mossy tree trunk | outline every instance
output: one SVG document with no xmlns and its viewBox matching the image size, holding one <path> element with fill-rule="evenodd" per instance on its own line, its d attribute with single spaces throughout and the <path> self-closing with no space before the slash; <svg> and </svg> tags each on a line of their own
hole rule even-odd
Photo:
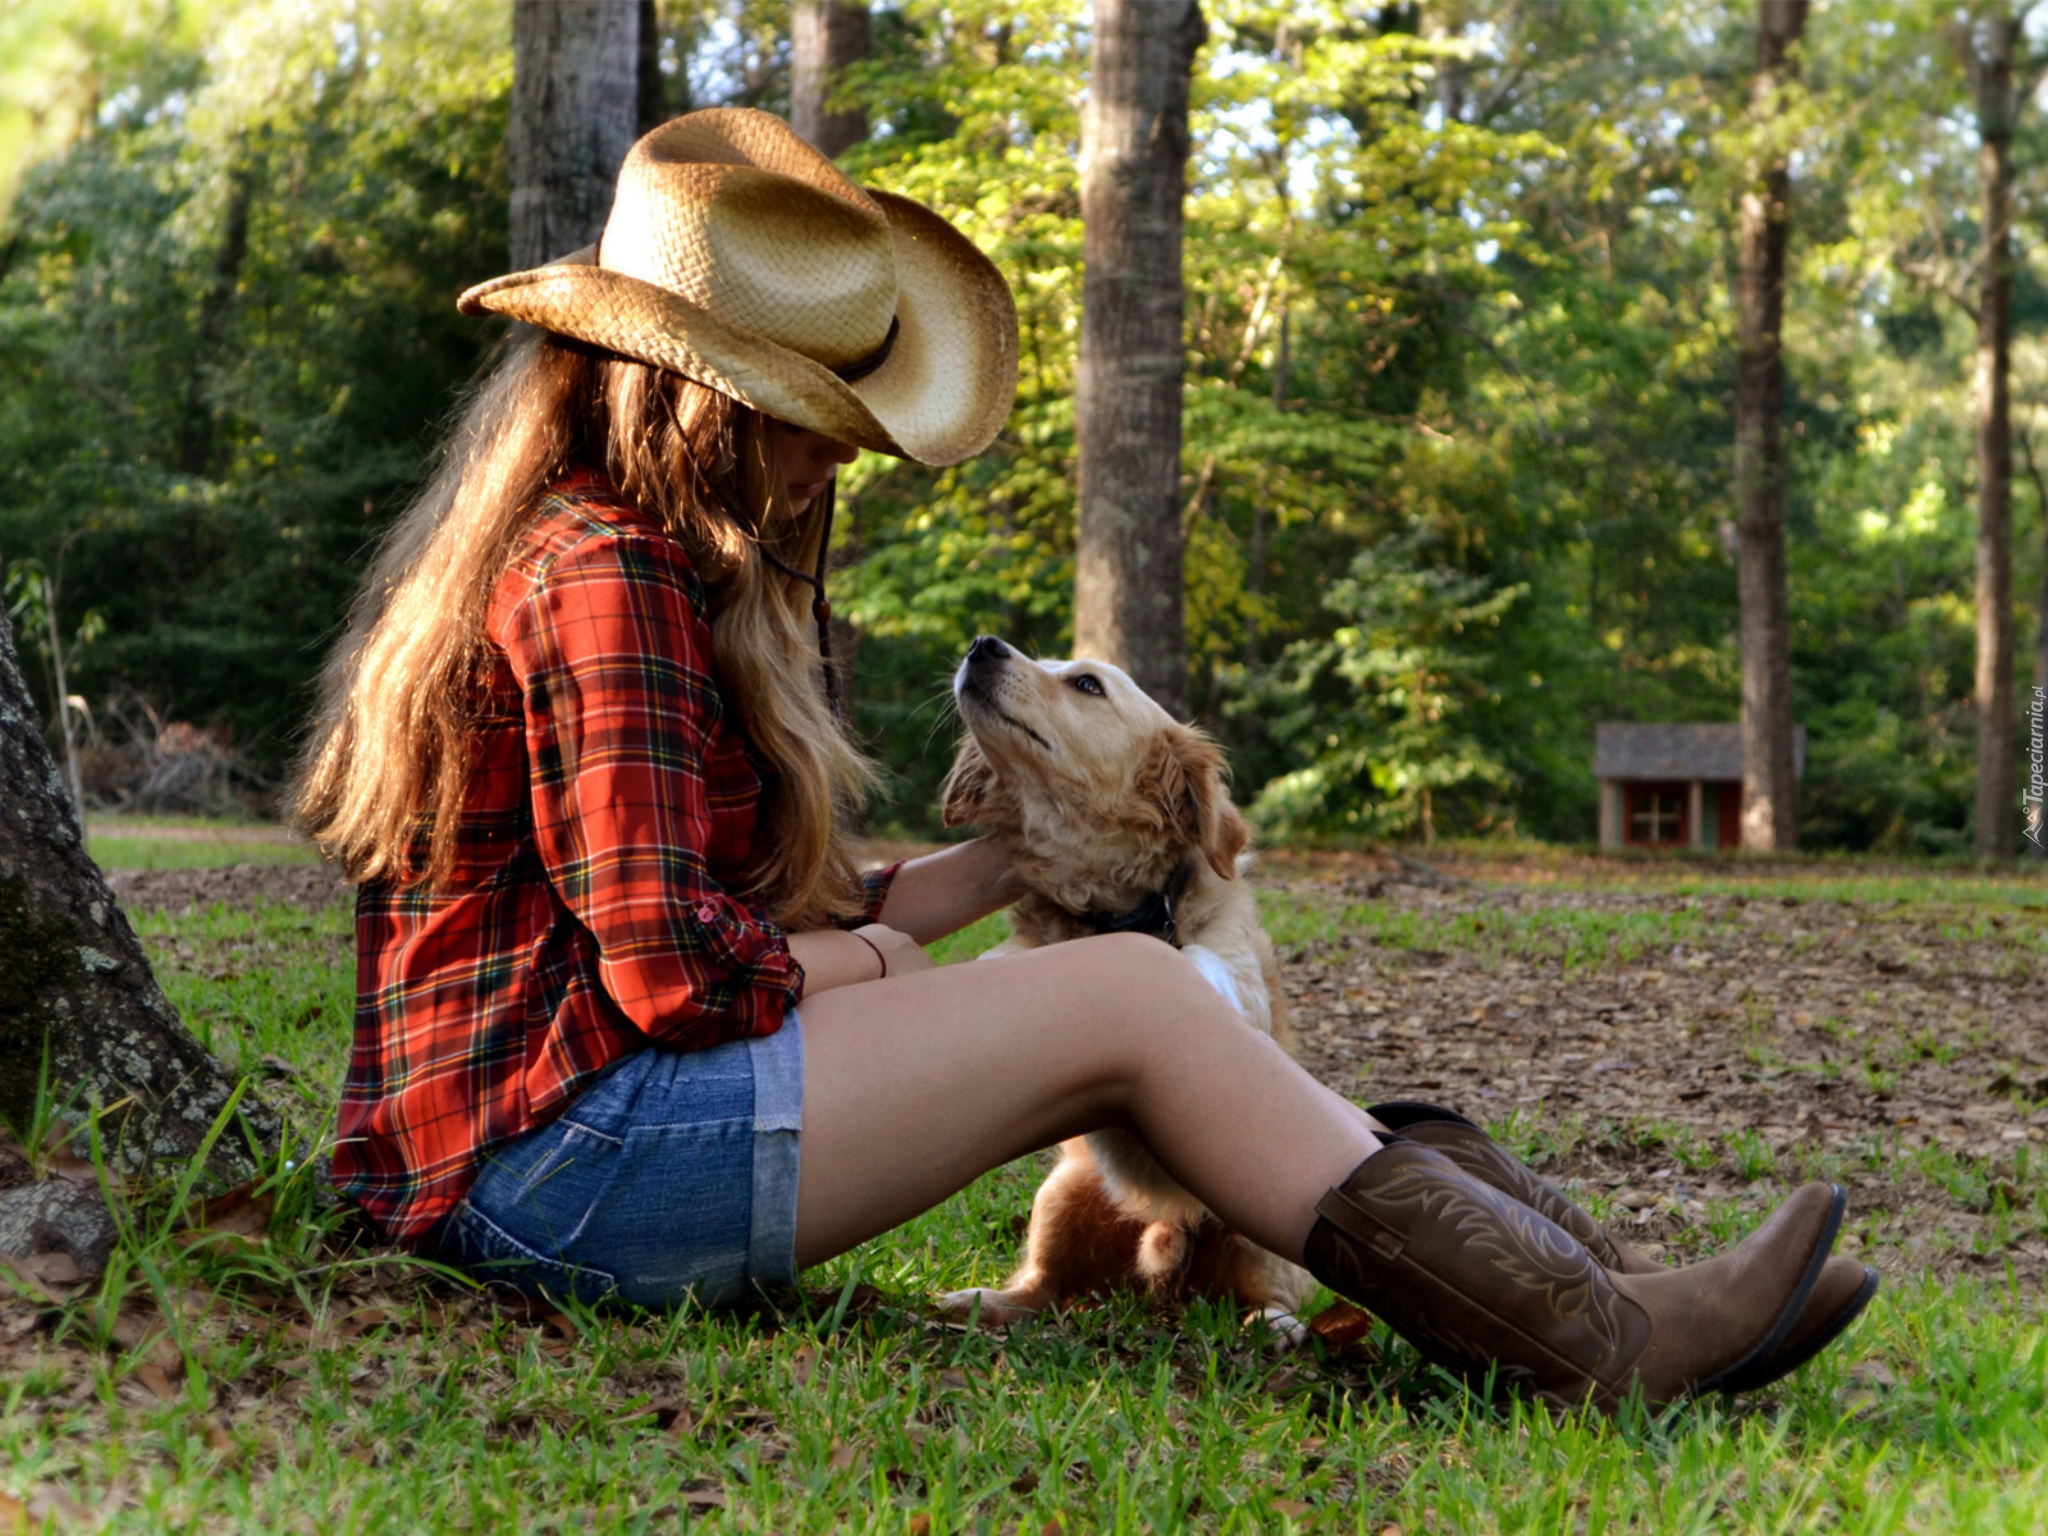
<svg viewBox="0 0 2048 1536">
<path fill-rule="evenodd" d="M 186 1030 L 156 982 L 138 939 L 88 854 L 62 778 L 44 743 L 39 718 L 23 681 L 10 623 L 0 613 L 0 1111 L 19 1127 L 29 1118 L 46 1049 L 54 1088 L 81 1111 L 96 1105 L 122 1105 L 103 1126 L 122 1166 L 132 1169 L 192 1156 L 230 1098 L 234 1079 Z M 251 1172 L 250 1142 L 267 1155 L 277 1148 L 281 1126 L 268 1108 L 245 1097 L 240 1124 L 222 1137 L 212 1160 L 216 1171 L 231 1179 Z"/>
</svg>

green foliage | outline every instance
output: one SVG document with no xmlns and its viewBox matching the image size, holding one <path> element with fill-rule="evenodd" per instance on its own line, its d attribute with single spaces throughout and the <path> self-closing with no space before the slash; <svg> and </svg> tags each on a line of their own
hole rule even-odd
<svg viewBox="0 0 2048 1536">
<path fill-rule="evenodd" d="M 65 586 L 105 616 L 107 638 L 86 655 L 81 691 L 102 692 L 118 676 L 190 718 L 222 720 L 274 756 L 302 702 L 297 694 L 334 629 L 382 507 L 416 475 L 425 435 L 487 340 L 454 316 L 451 294 L 503 265 L 503 108 L 509 73 L 503 17 L 465 4 L 368 6 L 336 0 L 207 10 L 196 28 L 189 8 L 150 4 L 132 14 L 73 143 L 25 171 L 9 223 L 0 319 L 0 551 L 12 557 L 65 547 Z"/>
<path fill-rule="evenodd" d="M 1378 834 L 1433 820 L 1435 799 L 1460 790 L 1468 796 L 1506 789 L 1507 772 L 1486 743 L 1485 716 L 1500 696 L 1486 687 L 1493 656 L 1492 633 L 1525 587 L 1489 592 L 1487 580 L 1427 562 L 1428 548 L 1415 538 L 1401 537 L 1364 551 L 1354 560 L 1349 576 L 1331 585 L 1324 604 L 1347 621 L 1325 640 L 1297 642 L 1245 704 L 1262 712 L 1273 738 L 1297 744 L 1309 765 L 1268 781 L 1251 808 L 1255 820 L 1283 836 L 1339 832 Z"/>
<path fill-rule="evenodd" d="M 1192 698 L 1275 833 L 1592 836 L 1591 726 L 1599 719 L 1730 720 L 1739 706 L 1730 484 L 1734 355 L 1729 214 L 1759 140 L 1746 112 L 1754 12 L 1716 0 L 1360 6 L 1344 0 L 1211 0 L 1195 84 L 1184 275 L 1188 300 L 1183 486 Z M 453 312 L 453 294 L 504 267 L 507 12 L 465 0 L 200 3 L 21 0 L 0 22 L 0 150 L 13 191 L 0 220 L 0 558 L 60 573 L 58 630 L 106 626 L 74 659 L 72 692 L 136 688 L 167 716 L 225 725 L 259 762 L 287 751 L 309 678 L 384 519 L 418 477 L 435 427 L 493 335 Z M 1945 12 L 1877 0 L 1816 7 L 1781 132 L 1796 151 L 1786 410 L 1795 709 L 1810 731 L 1803 842 L 1932 854 L 1969 846 L 1974 765 L 1970 290 L 1978 241 L 1974 120 Z M 904 0 L 875 12 L 875 54 L 845 82 L 874 128 L 844 159 L 855 177 L 938 206 L 993 256 L 1016 290 L 1022 330 L 1018 407 L 988 454 L 942 472 L 868 457 L 846 473 L 835 602 L 857 639 L 856 721 L 890 774 L 877 823 L 927 833 L 952 745 L 945 680 L 977 632 L 1051 654 L 1071 647 L 1075 357 L 1080 323 L 1079 114 L 1091 41 L 1085 0 Z M 662 0 L 669 105 L 788 104 L 788 0 Z M 2022 226 L 2015 395 L 2023 450 L 2031 448 L 2048 303 L 2042 114 L 2027 108 L 2015 144 Z M 2021 453 L 2015 615 L 2024 645 L 2043 568 L 2042 490 Z"/>
</svg>

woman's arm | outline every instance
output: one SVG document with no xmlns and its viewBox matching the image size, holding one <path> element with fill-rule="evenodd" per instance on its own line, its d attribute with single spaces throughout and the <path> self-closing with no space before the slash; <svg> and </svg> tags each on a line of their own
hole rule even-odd
<svg viewBox="0 0 2048 1536">
<path fill-rule="evenodd" d="M 878 916 L 878 923 L 905 933 L 921 946 L 938 940 L 1013 902 L 1021 893 L 1013 878 L 1011 849 L 1002 839 L 984 837 L 905 862 L 896 874 Z"/>
<path fill-rule="evenodd" d="M 803 968 L 805 997 L 834 988 L 933 967 L 922 946 L 957 930 L 1015 900 L 1008 848 L 993 840 L 981 839 L 903 863 L 894 875 L 876 921 L 856 929 L 826 929 L 792 932 L 787 936 L 790 953 Z"/>
<path fill-rule="evenodd" d="M 809 998 L 829 989 L 932 968 L 934 961 L 906 934 L 877 922 L 854 930 L 834 928 L 795 931 L 786 935 L 789 951 L 804 971 L 803 998 Z"/>
</svg>

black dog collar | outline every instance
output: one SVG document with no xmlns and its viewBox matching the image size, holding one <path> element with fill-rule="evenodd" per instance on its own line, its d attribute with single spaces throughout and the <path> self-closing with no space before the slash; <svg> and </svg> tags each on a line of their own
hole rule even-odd
<svg viewBox="0 0 2048 1536">
<path fill-rule="evenodd" d="M 1081 924 L 1098 934 L 1135 932 L 1161 939 L 1177 949 L 1182 947 L 1175 911 L 1193 875 L 1193 862 L 1190 857 L 1177 865 L 1164 887 L 1150 894 L 1136 906 L 1120 914 L 1094 909 L 1073 914 Z"/>
</svg>

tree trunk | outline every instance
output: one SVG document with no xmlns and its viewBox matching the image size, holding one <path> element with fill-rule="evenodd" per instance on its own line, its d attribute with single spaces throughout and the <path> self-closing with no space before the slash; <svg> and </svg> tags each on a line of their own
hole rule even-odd
<svg viewBox="0 0 2048 1536">
<path fill-rule="evenodd" d="M 608 217 L 620 165 L 636 136 L 641 99 L 641 0 L 514 0 L 514 87 L 509 131 L 511 264 L 516 270 L 536 266 L 596 242 Z"/>
<path fill-rule="evenodd" d="M 1076 650 L 1117 663 L 1176 717 L 1187 711 L 1183 533 L 1179 512 L 1182 383 L 1184 371 L 1182 246 L 1190 70 L 1206 29 L 1196 0 L 1096 0 L 1089 91 L 1082 118 L 1083 310 L 1075 403 L 1079 490 L 1074 623 Z"/>
<path fill-rule="evenodd" d="M 1793 72 L 1788 52 L 1803 34 L 1808 0 L 1760 0 L 1757 67 L 1751 94 L 1752 125 L 1764 145 L 1747 167 L 1738 209 L 1739 319 L 1735 408 L 1735 482 L 1738 516 L 1737 562 L 1740 605 L 1743 774 L 1741 844 L 1749 850 L 1793 849 L 1797 840 L 1797 789 L 1791 705 L 1781 414 L 1783 383 L 1781 326 L 1791 190 L 1787 152 L 1773 130 L 1781 112 L 1780 91 Z"/>
<path fill-rule="evenodd" d="M 2036 634 L 2031 694 L 2022 713 L 2026 722 L 2026 782 L 2021 793 L 2024 810 L 2022 830 L 2024 855 L 2038 862 L 2048 858 L 2048 558 L 2044 558 L 2041 584 L 2036 607 Z M 2018 436 L 2043 526 L 2044 537 L 2048 537 L 2048 480 L 2044 478 L 2032 448 L 2031 434 L 2022 429 Z"/>
<path fill-rule="evenodd" d="M 0 1109 L 17 1127 L 28 1122 L 46 1049 L 54 1087 L 78 1108 L 127 1103 L 105 1127 L 124 1167 L 192 1156 L 231 1095 L 234 1080 L 187 1032 L 156 983 L 139 942 L 89 856 L 21 675 L 11 626 L 0 614 L 0 958 Z M 240 1125 L 267 1155 L 278 1147 L 281 1126 L 264 1105 L 245 1097 Z M 215 1147 L 212 1164 L 225 1178 L 245 1177 L 253 1171 L 239 1129 L 232 1126 Z"/>
<path fill-rule="evenodd" d="M 672 114 L 667 87 L 660 66 L 662 38 L 657 0 L 638 0 L 636 84 L 637 88 L 636 118 L 638 132 L 644 134 L 668 119 Z"/>
<path fill-rule="evenodd" d="M 797 133 L 824 154 L 834 158 L 867 135 L 866 111 L 858 107 L 828 113 L 825 105 L 839 85 L 839 75 L 848 66 L 867 59 L 871 45 L 870 16 L 864 0 L 794 0 L 791 21 L 792 58 L 791 123 Z"/>
<path fill-rule="evenodd" d="M 1973 27 L 1970 61 L 1976 100 L 1984 240 L 1975 378 L 1979 523 L 1976 562 L 1977 648 L 1975 690 L 1978 731 L 1976 851 L 1980 858 L 2004 859 L 2014 855 L 2017 827 L 2014 740 L 2011 514 L 2012 456 L 2009 390 L 2012 292 L 2012 210 L 2013 54 L 2018 21 L 2008 6 L 1997 6 Z"/>
<path fill-rule="evenodd" d="M 2027 809 L 2024 832 L 2027 855 L 2037 861 L 2048 859 L 2048 559 L 2044 559 L 2043 577 L 2037 609 L 2037 627 L 2031 697 L 2024 712 L 2028 723 L 2028 780 L 2024 793 Z M 2043 502 L 2044 530 L 2048 530 L 2048 501 Z"/>
</svg>

